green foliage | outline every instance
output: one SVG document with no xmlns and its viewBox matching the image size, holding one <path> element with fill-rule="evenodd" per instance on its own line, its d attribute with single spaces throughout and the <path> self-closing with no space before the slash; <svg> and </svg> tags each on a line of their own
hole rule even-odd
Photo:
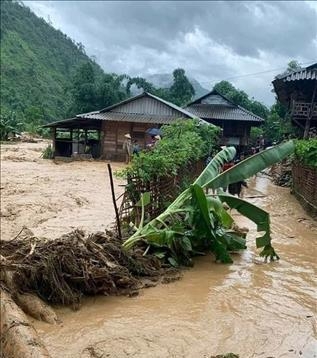
<svg viewBox="0 0 317 358">
<path fill-rule="evenodd" d="M 290 73 L 301 69 L 302 68 L 299 62 L 295 60 L 291 60 L 287 65 L 287 67 L 285 71 L 274 78 L 278 78 L 280 76 L 286 75 Z"/>
<path fill-rule="evenodd" d="M 260 102 L 253 99 L 254 98 L 250 99 L 248 95 L 243 91 L 235 88 L 230 82 L 226 81 L 221 81 L 215 85 L 213 89 L 217 91 L 224 96 L 236 104 L 241 106 L 259 116 L 266 119 L 269 113 L 269 109 L 265 105 Z"/>
<path fill-rule="evenodd" d="M 213 165 L 214 160 L 210 163 L 201 175 L 195 182 L 205 188 L 219 189 L 220 188 L 227 187 L 229 184 L 238 182 L 248 178 L 268 167 L 282 160 L 290 154 L 294 152 L 294 141 L 288 141 L 274 147 L 269 148 L 240 162 L 233 167 L 215 176 L 215 172 L 211 170 L 211 167 L 214 171 Z M 218 161 L 226 155 L 229 160 L 234 158 L 234 154 L 232 152 L 228 155 L 230 148 L 226 148 L 217 155 L 221 158 L 214 157 Z M 212 173 L 209 175 L 206 173 Z"/>
<path fill-rule="evenodd" d="M 127 250 L 140 240 L 144 241 L 155 249 L 159 248 L 160 256 L 167 258 L 169 262 L 180 264 L 191 263 L 191 256 L 198 252 L 209 250 L 215 253 L 217 260 L 226 263 L 232 262 L 229 252 L 233 250 L 239 250 L 245 248 L 245 238 L 237 233 L 227 230 L 234 221 L 221 205 L 222 201 L 227 203 L 230 207 L 235 208 L 241 213 L 256 223 L 259 231 L 264 231 L 263 235 L 256 239 L 257 248 L 264 247 L 260 255 L 270 259 L 278 258 L 271 244 L 269 216 L 266 212 L 242 200 L 223 193 L 220 189 L 231 183 L 243 180 L 251 176 L 257 172 L 289 156 L 294 151 L 294 145 L 291 141 L 263 151 L 241 162 L 234 167 L 224 172 L 220 173 L 222 167 L 224 163 L 233 159 L 236 153 L 235 147 L 225 148 L 216 155 L 192 185 L 183 191 L 167 209 L 157 217 L 138 229 L 123 245 Z M 209 187 L 219 191 L 218 195 L 207 197 L 202 189 Z"/>
<path fill-rule="evenodd" d="M 233 208 L 252 221 L 257 225 L 257 231 L 265 233 L 261 236 L 256 238 L 256 244 L 257 248 L 265 247 L 260 254 L 260 256 L 270 257 L 271 261 L 275 258 L 279 258 L 274 249 L 271 245 L 270 226 L 270 218 L 268 213 L 260 208 L 239 198 L 230 195 L 222 194 L 217 194 L 222 202 L 226 202 L 230 208 Z"/>
<path fill-rule="evenodd" d="M 126 85 L 126 90 L 128 94 L 130 94 L 130 90 L 132 85 L 134 84 L 139 89 L 141 89 L 142 88 L 144 92 L 148 92 L 152 94 L 155 94 L 156 90 L 152 83 L 148 82 L 148 81 L 141 77 L 134 77 L 129 79 Z"/>
<path fill-rule="evenodd" d="M 24 122 L 24 114 L 27 109 L 36 107 L 40 110 L 45 122 L 65 118 L 67 110 L 71 102 L 71 94 L 65 91 L 75 69 L 82 64 L 89 62 L 99 77 L 104 71 L 85 54 L 82 45 L 76 43 L 60 31 L 55 29 L 44 20 L 31 12 L 29 8 L 19 2 L 1 1 L 1 107 L 7 111 L 14 111 L 20 120 Z"/>
<path fill-rule="evenodd" d="M 48 145 L 42 152 L 41 158 L 42 157 L 44 159 L 52 159 L 54 157 L 54 153 L 53 149 L 51 145 Z"/>
<path fill-rule="evenodd" d="M 18 132 L 20 132 L 23 125 L 18 119 L 15 112 L 7 113 L 1 110 L 0 123 L 0 140 L 4 141 L 9 139 L 8 138 L 10 134 L 20 133 Z"/>
<path fill-rule="evenodd" d="M 285 139 L 289 137 L 294 137 L 297 135 L 296 128 L 292 125 L 291 120 L 287 113 L 287 110 L 277 101 L 271 108 L 270 112 L 263 126 L 262 125 L 263 133 L 264 137 L 268 139 L 272 142 L 280 142 Z"/>
<path fill-rule="evenodd" d="M 264 135 L 264 131 L 263 127 L 251 127 L 250 136 L 250 145 L 255 146 L 257 142 L 257 140 L 260 135 Z"/>
<path fill-rule="evenodd" d="M 169 91 L 170 98 L 169 101 L 179 106 L 183 106 L 191 101 L 195 94 L 195 91 L 192 85 L 186 76 L 184 70 L 180 68 L 174 70 L 173 75 L 173 83 Z"/>
<path fill-rule="evenodd" d="M 133 157 L 131 165 L 124 172 L 125 175 L 137 176 L 146 181 L 163 176 L 175 175 L 180 168 L 205 157 L 209 154 L 212 148 L 216 144 L 219 131 L 217 127 L 201 123 L 196 120 L 180 120 L 162 127 L 163 137 L 151 150 L 143 151 L 137 156 Z"/>
<path fill-rule="evenodd" d="M 310 139 L 304 140 L 300 140 L 296 141 L 295 150 L 295 157 L 301 162 L 306 165 L 314 167 L 317 167 L 317 138 L 312 138 Z"/>
<path fill-rule="evenodd" d="M 195 94 L 195 90 L 185 74 L 185 70 L 180 68 L 173 70 L 173 82 L 170 88 L 157 88 L 151 83 L 141 77 L 134 77 L 129 79 L 126 85 L 126 90 L 128 94 L 130 94 L 130 90 L 133 83 L 139 89 L 143 89 L 143 91 L 148 92 L 159 97 L 175 104 L 179 106 L 182 106 L 191 101 Z"/>
<path fill-rule="evenodd" d="M 71 94 L 71 104 L 68 110 L 68 115 L 72 116 L 79 113 L 83 113 L 107 107 L 123 100 L 127 97 L 126 91 L 122 83 L 127 77 L 126 75 L 119 76 L 115 74 L 102 74 L 97 77 L 96 72 L 91 63 L 88 62 L 78 67 L 69 85 L 68 90 Z"/>
<path fill-rule="evenodd" d="M 265 121 L 261 127 L 254 127 L 251 129 L 250 142 L 251 145 L 255 145 L 258 136 L 263 135 L 267 144 L 271 144 L 274 142 L 278 143 L 290 136 L 295 138 L 298 134 L 296 128 L 292 124 L 286 108 L 282 104 L 277 101 L 270 109 L 263 104 L 249 97 L 245 92 L 235 88 L 230 82 L 225 81 L 221 81 L 214 86 L 214 89 L 236 104 L 241 106 L 264 119 Z M 296 68 L 295 64 L 290 63 L 290 66 Z"/>
<path fill-rule="evenodd" d="M 100 79 L 98 86 L 97 93 L 97 103 L 96 105 L 98 109 L 107 107 L 114 104 L 122 101 L 127 98 L 127 94 L 123 84 L 123 82 L 129 77 L 125 75 L 109 74 L 104 74 Z"/>
<path fill-rule="evenodd" d="M 81 65 L 77 70 L 74 75 L 72 79 L 71 86 L 69 90 L 72 96 L 72 103 L 71 107 L 73 114 L 79 113 L 83 113 L 92 111 L 96 109 L 97 95 L 97 88 L 95 74 L 93 67 L 91 63 L 88 62 Z"/>
</svg>

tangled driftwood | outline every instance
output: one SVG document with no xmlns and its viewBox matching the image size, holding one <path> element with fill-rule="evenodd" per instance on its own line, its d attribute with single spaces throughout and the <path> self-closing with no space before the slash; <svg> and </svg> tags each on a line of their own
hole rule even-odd
<svg viewBox="0 0 317 358">
<path fill-rule="evenodd" d="M 5 259 L 1 269 L 13 271 L 12 280 L 16 288 L 21 292 L 32 292 L 48 302 L 77 306 L 82 296 L 87 295 L 104 294 L 108 295 L 133 294 L 144 285 L 141 278 L 149 278 L 153 281 L 158 281 L 163 272 L 160 262 L 155 256 L 143 256 L 143 250 L 136 249 L 132 254 L 126 253 L 121 247 L 122 242 L 114 233 L 109 231 L 96 233 L 86 236 L 83 231 L 76 230 L 55 240 L 48 240 L 31 237 L 22 239 L 16 238 L 7 242 L 1 241 L 1 252 Z"/>
<path fill-rule="evenodd" d="M 290 187 L 292 184 L 292 160 L 289 158 L 287 158 L 282 161 L 272 166 L 269 172 L 269 174 L 272 178 L 273 183 L 276 185 L 284 187 Z"/>
</svg>

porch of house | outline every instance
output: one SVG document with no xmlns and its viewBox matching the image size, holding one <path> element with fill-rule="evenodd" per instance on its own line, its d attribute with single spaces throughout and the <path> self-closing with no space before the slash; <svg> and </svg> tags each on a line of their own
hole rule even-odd
<svg viewBox="0 0 317 358">
<path fill-rule="evenodd" d="M 77 118 L 52 123 L 45 126 L 51 128 L 53 145 L 54 157 L 76 157 L 99 158 L 102 154 L 102 138 L 101 121 L 82 121 Z"/>
</svg>

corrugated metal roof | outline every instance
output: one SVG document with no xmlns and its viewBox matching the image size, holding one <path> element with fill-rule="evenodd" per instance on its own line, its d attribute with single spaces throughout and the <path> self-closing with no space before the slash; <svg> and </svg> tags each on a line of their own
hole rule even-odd
<svg viewBox="0 0 317 358">
<path fill-rule="evenodd" d="M 77 128 L 81 127 L 89 129 L 90 128 L 96 128 L 101 127 L 100 122 L 93 121 L 87 118 L 80 118 L 74 117 L 74 118 L 56 121 L 47 124 L 42 126 L 48 128 L 52 127 L 69 128 Z"/>
<path fill-rule="evenodd" d="M 242 107 L 235 104 L 230 100 L 215 90 L 212 91 L 190 103 L 186 108 L 186 110 L 199 117 L 205 119 L 212 120 L 210 119 L 229 120 L 245 121 L 254 122 L 264 122 L 264 119 L 258 116 Z"/>
<path fill-rule="evenodd" d="M 140 95 L 127 99 L 121 102 L 98 111 L 94 111 L 76 115 L 75 119 L 56 122 L 47 126 L 55 126 L 68 123 L 73 124 L 87 120 L 104 121 L 132 122 L 161 124 L 168 124 L 177 119 L 185 119 L 189 118 L 193 119 L 197 119 L 204 124 L 209 124 L 209 123 L 190 112 L 169 102 L 164 100 L 149 93 L 145 92 Z"/>
<path fill-rule="evenodd" d="M 193 118 L 197 118 L 197 116 L 193 116 L 193 114 L 188 111 L 187 110 L 176 105 L 170 102 L 164 100 L 149 93 L 145 93 L 155 99 L 160 101 L 168 106 L 169 106 L 174 109 L 184 114 L 190 118 L 195 119 Z"/>
<path fill-rule="evenodd" d="M 254 114 L 239 106 L 231 107 L 221 105 L 201 104 L 193 104 L 186 108 L 186 109 L 195 115 L 201 118 L 205 119 L 234 120 L 241 121 L 262 122 L 265 120 Z"/>
<path fill-rule="evenodd" d="M 185 106 L 187 108 L 192 105 L 195 104 L 203 104 L 216 105 L 220 105 L 232 107 L 236 107 L 236 104 L 235 104 L 230 100 L 216 90 L 213 90 L 208 93 L 196 99 Z"/>
<path fill-rule="evenodd" d="M 178 116 L 166 115 L 143 114 L 139 113 L 125 113 L 115 112 L 109 111 L 111 112 L 99 113 L 91 113 L 83 114 L 81 118 L 107 121 L 130 122 L 146 123 L 161 124 L 167 124 L 174 120 L 181 118 L 185 118 L 179 115 Z"/>
<path fill-rule="evenodd" d="M 117 121 L 121 122 L 125 121 L 130 122 L 135 122 L 163 124 L 168 124 L 177 119 L 184 118 L 198 119 L 202 123 L 209 124 L 198 116 L 186 110 L 147 92 L 128 99 L 121 102 L 98 111 L 80 114 L 75 117 L 79 118 L 112 121 Z"/>
<path fill-rule="evenodd" d="M 317 80 L 317 63 L 314 64 L 306 68 L 302 69 L 283 75 L 277 77 L 278 80 L 283 80 L 284 82 L 288 82 L 300 80 Z"/>
<path fill-rule="evenodd" d="M 76 115 L 76 117 L 87 118 L 92 118 L 91 115 L 111 112 L 123 114 L 121 113 L 133 114 L 146 115 L 165 116 L 170 115 L 172 119 L 184 117 L 191 118 L 196 118 L 193 114 L 178 106 L 162 99 L 147 92 L 141 94 L 130 98 L 118 103 L 97 111 L 86 113 Z"/>
</svg>

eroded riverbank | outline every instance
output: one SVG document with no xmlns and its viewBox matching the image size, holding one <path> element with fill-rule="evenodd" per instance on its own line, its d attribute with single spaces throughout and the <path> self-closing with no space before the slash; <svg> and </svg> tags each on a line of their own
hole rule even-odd
<svg viewBox="0 0 317 358">
<path fill-rule="evenodd" d="M 269 211 L 271 215 L 274 242 L 274 246 L 281 257 L 281 261 L 268 264 L 263 264 L 255 248 L 255 226 L 245 219 L 235 215 L 239 224 L 250 228 L 248 239 L 248 249 L 241 255 L 235 255 L 233 265 L 214 264 L 212 257 L 197 258 L 194 268 L 185 272 L 183 280 L 167 285 L 162 285 L 142 291 L 139 296 L 133 298 L 119 297 L 98 297 L 86 299 L 81 309 L 75 313 L 65 307 L 57 310 L 64 324 L 56 326 L 52 326 L 39 322 L 34 323 L 52 357 L 208 357 L 213 354 L 232 352 L 238 353 L 242 357 L 303 357 L 310 358 L 316 356 L 317 333 L 314 318 L 316 311 L 316 240 L 317 234 L 316 223 L 310 219 L 287 189 L 274 186 L 265 178 L 259 177 L 250 181 L 250 187 L 264 194 L 249 200 Z"/>
</svg>

